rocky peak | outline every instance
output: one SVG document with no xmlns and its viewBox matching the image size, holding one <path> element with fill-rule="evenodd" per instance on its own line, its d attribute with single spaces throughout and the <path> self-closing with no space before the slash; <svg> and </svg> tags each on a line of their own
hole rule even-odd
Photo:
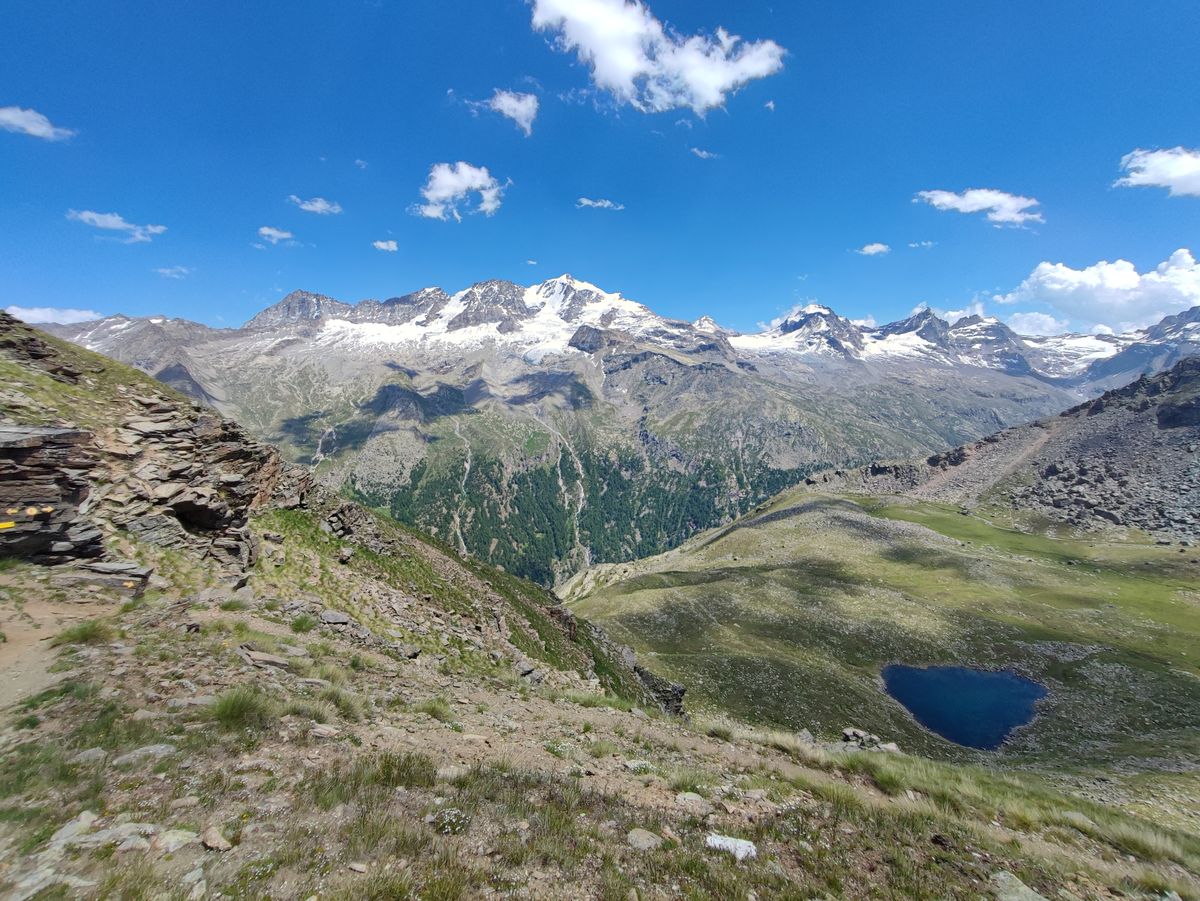
<svg viewBox="0 0 1200 901">
<path fill-rule="evenodd" d="M 462 310 L 447 323 L 447 330 L 452 331 L 476 325 L 495 324 L 501 333 L 511 332 L 519 328 L 519 322 L 531 315 L 524 301 L 526 289 L 509 281 L 493 280 L 473 285 L 454 299 L 461 302 Z"/>
<path fill-rule="evenodd" d="M 1024 375 L 1035 371 L 1026 353 L 1029 349 L 1021 337 L 996 318 L 973 315 L 958 320 L 950 328 L 948 334 L 955 349 L 965 362 L 1000 370 L 1015 375 Z"/>
<path fill-rule="evenodd" d="M 285 327 L 291 325 L 310 325 L 319 324 L 323 319 L 335 317 L 344 318 L 353 310 L 352 306 L 323 295 L 298 290 L 292 292 L 280 301 L 257 314 L 244 325 L 248 329 L 264 329 Z"/>
<path fill-rule="evenodd" d="M 1165 318 L 1157 324 L 1143 331 L 1143 339 L 1153 341 L 1186 341 L 1191 343 L 1200 344 L 1200 306 L 1196 306 L 1185 311 Z"/>
<path fill-rule="evenodd" d="M 846 356 L 854 356 L 863 346 L 863 336 L 860 328 L 823 305 L 811 304 L 791 313 L 776 329 L 782 335 L 793 335 L 810 350 L 830 350 Z"/>
<path fill-rule="evenodd" d="M 692 327 L 697 331 L 708 334 L 724 337 L 731 337 L 739 334 L 735 330 L 724 327 L 720 325 L 710 316 L 704 315 L 692 323 Z"/>
<path fill-rule="evenodd" d="M 883 326 L 879 332 L 887 336 L 914 333 L 929 343 L 944 349 L 950 349 L 950 325 L 927 307 L 918 311 L 906 319 Z"/>
</svg>

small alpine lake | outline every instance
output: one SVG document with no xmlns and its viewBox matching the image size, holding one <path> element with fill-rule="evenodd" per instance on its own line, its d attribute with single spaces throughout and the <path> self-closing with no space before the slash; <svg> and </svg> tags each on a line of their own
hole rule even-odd
<svg viewBox="0 0 1200 901">
<path fill-rule="evenodd" d="M 881 674 L 887 693 L 905 707 L 922 726 L 950 741 L 973 749 L 993 750 L 999 747 L 1015 729 L 1032 721 L 1036 714 L 1036 702 L 1046 696 L 1048 690 L 1039 683 L 1013 672 L 984 670 L 961 666 L 939 666 L 917 667 L 900 664 L 884 666 Z"/>
</svg>

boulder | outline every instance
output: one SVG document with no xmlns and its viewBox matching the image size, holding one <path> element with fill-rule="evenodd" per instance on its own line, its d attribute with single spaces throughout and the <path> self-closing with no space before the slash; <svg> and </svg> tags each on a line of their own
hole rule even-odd
<svg viewBox="0 0 1200 901">
<path fill-rule="evenodd" d="M 706 836 L 705 844 L 707 848 L 731 854 L 739 862 L 757 857 L 757 849 L 755 844 L 750 841 L 733 837 L 711 833 Z"/>
<path fill-rule="evenodd" d="M 645 829 L 635 828 L 628 833 L 627 838 L 627 842 L 630 847 L 639 851 L 652 851 L 661 847 L 664 842 L 662 837 Z"/>
</svg>

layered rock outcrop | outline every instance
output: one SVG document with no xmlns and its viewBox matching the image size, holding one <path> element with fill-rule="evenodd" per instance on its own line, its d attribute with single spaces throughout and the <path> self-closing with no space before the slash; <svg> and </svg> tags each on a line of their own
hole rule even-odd
<svg viewBox="0 0 1200 901">
<path fill-rule="evenodd" d="M 252 513 L 270 506 L 296 507 L 304 503 L 313 483 L 307 469 L 287 463 L 274 448 L 251 440 L 239 426 L 130 371 L 128 384 L 101 383 L 75 349 L 48 340 L 10 317 L 0 313 L 0 358 L 21 365 L 30 379 L 0 398 L 0 554 L 50 564 L 106 558 L 106 538 L 122 532 L 156 546 L 189 550 L 218 562 L 233 582 L 241 579 L 258 557 L 258 543 L 247 524 Z M 38 380 L 38 376 L 94 392 L 87 398 Z M 118 561 L 107 561 L 112 573 L 95 573 L 125 578 L 129 574 Z"/>
</svg>

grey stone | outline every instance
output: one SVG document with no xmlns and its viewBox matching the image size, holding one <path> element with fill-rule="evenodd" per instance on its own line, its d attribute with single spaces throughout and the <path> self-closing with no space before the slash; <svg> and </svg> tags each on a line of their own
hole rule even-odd
<svg viewBox="0 0 1200 901">
<path fill-rule="evenodd" d="M 222 852 L 231 850 L 233 846 L 225 837 L 217 826 L 210 826 L 204 832 L 201 837 L 201 841 L 205 848 L 215 851 Z"/>
<path fill-rule="evenodd" d="M 991 876 L 989 880 L 989 887 L 997 901 L 1049 901 L 1044 896 L 1032 890 L 1013 874 L 1007 871 L 999 871 Z"/>
<path fill-rule="evenodd" d="M 169 744 L 164 743 L 145 746 L 131 751 L 119 756 L 112 761 L 114 766 L 121 766 L 141 763 L 148 760 L 156 760 L 176 753 L 176 746 Z"/>
<path fill-rule="evenodd" d="M 635 828 L 628 833 L 627 838 L 628 845 L 638 851 L 652 851 L 657 849 L 662 846 L 664 839 L 660 836 L 647 830 L 639 828 Z"/>
<path fill-rule="evenodd" d="M 712 804 L 702 796 L 694 792 L 682 792 L 676 795 L 675 801 L 677 806 L 681 807 L 689 813 L 699 817 L 705 817 L 715 812 Z"/>
<path fill-rule="evenodd" d="M 103 762 L 107 757 L 107 753 L 103 748 L 95 747 L 80 752 L 69 759 L 69 763 L 77 765 L 90 765 Z"/>
</svg>

